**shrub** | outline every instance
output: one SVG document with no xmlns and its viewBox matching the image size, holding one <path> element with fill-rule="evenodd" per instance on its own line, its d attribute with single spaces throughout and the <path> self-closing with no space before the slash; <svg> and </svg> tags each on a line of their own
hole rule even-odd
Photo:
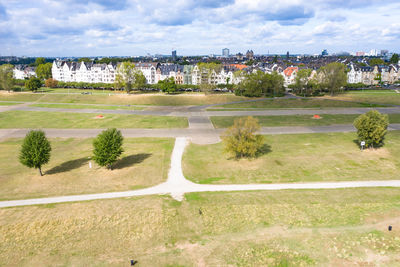
<svg viewBox="0 0 400 267">
<path fill-rule="evenodd" d="M 31 77 L 30 79 L 25 82 L 25 87 L 29 90 L 34 92 L 38 90 L 41 87 L 42 83 L 40 79 L 35 77 Z"/>
<path fill-rule="evenodd" d="M 26 136 L 23 141 L 19 157 L 20 162 L 24 165 L 30 168 L 37 168 L 41 176 L 43 175 L 41 169 L 42 165 L 47 164 L 50 158 L 51 147 L 49 142 L 46 137 L 44 132 L 39 130 L 37 131 L 31 130 Z"/>
<path fill-rule="evenodd" d="M 57 87 L 58 81 L 52 78 L 48 78 L 50 79 L 45 80 L 45 86 L 51 88 L 55 88 Z"/>
<path fill-rule="evenodd" d="M 263 145 L 263 136 L 259 135 L 255 135 L 255 132 L 260 129 L 257 118 L 250 117 L 236 119 L 233 126 L 232 126 L 224 133 L 223 140 L 225 147 L 225 151 L 232 154 L 235 158 L 250 157 L 255 157 L 261 149 Z"/>
<path fill-rule="evenodd" d="M 365 147 L 378 147 L 383 145 L 384 138 L 387 131 L 387 128 L 389 123 L 388 116 L 384 114 L 382 114 L 375 110 L 373 110 L 361 115 L 355 119 L 354 123 L 353 123 L 357 130 L 358 142 L 365 141 Z"/>
<path fill-rule="evenodd" d="M 123 137 L 120 131 L 114 128 L 111 128 L 101 132 L 93 142 L 94 149 L 93 153 L 94 155 L 93 159 L 98 165 L 104 167 L 105 165 L 108 169 L 112 170 L 112 164 L 118 160 L 123 151 L 122 145 L 123 143 Z"/>
</svg>

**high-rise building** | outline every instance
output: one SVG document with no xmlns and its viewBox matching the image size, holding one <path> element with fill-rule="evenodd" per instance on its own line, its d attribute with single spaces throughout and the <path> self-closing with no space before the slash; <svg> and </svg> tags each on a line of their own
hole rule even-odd
<svg viewBox="0 0 400 267">
<path fill-rule="evenodd" d="M 172 59 L 174 62 L 177 58 L 177 54 L 176 50 L 173 50 L 172 53 Z"/>
<path fill-rule="evenodd" d="M 328 56 L 329 55 L 327 49 L 324 49 L 321 54 L 323 56 Z"/>
<path fill-rule="evenodd" d="M 229 49 L 228 48 L 224 48 L 223 50 L 222 48 L 222 56 L 225 57 L 229 57 Z"/>
<path fill-rule="evenodd" d="M 289 52 L 290 51 L 287 51 L 286 58 L 288 61 L 290 56 Z"/>
</svg>

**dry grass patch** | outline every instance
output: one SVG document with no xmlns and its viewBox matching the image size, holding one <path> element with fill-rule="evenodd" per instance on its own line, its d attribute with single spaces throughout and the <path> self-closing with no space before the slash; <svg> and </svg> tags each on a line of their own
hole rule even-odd
<svg viewBox="0 0 400 267">
<path fill-rule="evenodd" d="M 183 157 L 183 170 L 186 177 L 191 180 L 198 183 L 234 184 L 243 183 L 271 183 L 294 182 L 338 181 L 365 180 L 394 180 L 399 178 L 400 158 L 400 131 L 388 132 L 384 147 L 376 150 L 360 150 L 355 142 L 356 134 L 352 133 L 308 134 L 278 135 L 270 135 L 265 137 L 265 142 L 269 147 L 269 151 L 255 159 L 246 159 L 236 160 L 231 158 L 223 150 L 223 144 L 217 144 L 205 146 L 190 144 Z"/>
<path fill-rule="evenodd" d="M 128 190 L 156 185 L 166 180 L 170 164 L 170 157 L 174 143 L 173 139 L 161 138 L 125 138 L 123 146 L 125 150 L 120 160 L 116 162 L 112 171 L 99 167 L 89 158 L 92 154 L 92 139 L 50 139 L 52 147 L 50 162 L 43 167 L 44 176 L 39 176 L 37 170 L 28 168 L 19 164 L 18 157 L 22 139 L 12 139 L 0 143 L 0 186 L 0 199 L 14 199 L 75 194 L 107 192 Z M 89 169 L 89 161 L 94 165 Z"/>
<path fill-rule="evenodd" d="M 388 188 L 370 188 L 366 189 L 308 190 L 266 192 L 194 193 L 186 195 L 187 200 L 179 203 L 166 196 L 160 197 L 156 196 L 27 207 L 0 209 L 0 265 L 31 266 L 77 265 L 114 266 L 128 266 L 130 258 L 137 260 L 141 266 L 249 266 L 276 265 L 317 266 L 358 264 L 393 265 L 400 259 L 400 190 Z M 388 222 L 394 226 L 394 232 L 386 231 Z M 200 216 L 199 209 L 204 212 Z"/>
</svg>

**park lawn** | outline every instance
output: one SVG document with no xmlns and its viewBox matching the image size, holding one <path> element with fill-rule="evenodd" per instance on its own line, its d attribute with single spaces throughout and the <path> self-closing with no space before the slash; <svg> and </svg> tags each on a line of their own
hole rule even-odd
<svg viewBox="0 0 400 267">
<path fill-rule="evenodd" d="M 180 203 L 167 196 L 153 196 L 59 204 L 54 204 L 0 209 L 0 265 L 9 266 L 129 266 L 131 259 L 138 261 L 138 266 L 347 266 L 351 265 L 366 266 L 396 266 L 400 259 L 400 188 L 355 188 L 328 190 L 298 190 L 212 193 L 191 193 Z M 387 232 L 387 225 L 393 225 L 393 231 Z"/>
<path fill-rule="evenodd" d="M 187 94 L 169 95 L 160 93 L 158 94 L 118 94 L 110 95 L 96 94 L 92 95 L 72 94 L 61 94 L 47 93 L 43 94 L 39 93 L 17 93 L 0 93 L 0 101 L 19 101 L 45 103 L 66 103 L 89 104 L 103 104 L 126 105 L 144 105 L 167 106 L 203 105 L 224 103 L 244 100 L 248 100 L 249 98 L 237 96 L 230 94 L 211 94 L 207 95 L 199 93 L 193 94 Z"/>
<path fill-rule="evenodd" d="M 145 109 L 143 107 L 131 106 L 130 105 L 120 106 L 114 105 L 116 106 L 106 105 L 96 105 L 80 104 L 82 105 L 76 104 L 33 104 L 29 106 L 32 107 L 37 107 L 52 108 L 56 108 L 77 109 L 90 109 L 111 110 L 141 110 Z"/>
<path fill-rule="evenodd" d="M 19 104 L 21 103 L 13 102 L 0 102 L 0 106 L 10 106 Z"/>
<path fill-rule="evenodd" d="M 203 145 L 190 144 L 184 153 L 183 162 L 183 171 L 186 178 L 197 183 L 230 184 L 265 183 L 308 182 L 375 180 L 399 180 L 400 168 L 400 131 L 388 132 L 384 147 L 379 149 L 360 151 L 355 141 L 356 133 L 295 134 L 287 135 L 269 135 L 265 136 L 264 154 L 255 159 L 247 159 L 235 160 L 225 153 L 223 144 Z"/>
<path fill-rule="evenodd" d="M 162 116 L 138 115 L 106 114 L 102 114 L 104 118 L 96 118 L 98 114 L 88 113 L 68 113 L 56 112 L 34 111 L 8 111 L 0 113 L 0 128 L 110 128 L 114 127 L 119 128 L 184 128 L 188 127 L 188 123 L 187 118 L 182 117 Z"/>
<path fill-rule="evenodd" d="M 291 126 L 322 126 L 340 124 L 352 124 L 355 119 L 361 115 L 353 114 L 320 114 L 321 119 L 314 119 L 312 115 L 296 115 L 262 116 L 253 116 L 258 119 L 261 127 Z M 215 116 L 210 118 L 215 128 L 227 128 L 233 125 L 235 119 L 242 118 L 246 118 L 239 116 Z M 400 114 L 389 114 L 389 119 L 390 123 L 400 123 Z"/>
<path fill-rule="evenodd" d="M 368 103 L 382 104 L 393 105 L 400 105 L 400 93 L 397 93 L 393 90 L 364 90 L 360 91 L 350 91 L 333 97 L 327 96 L 323 98 L 330 99 L 335 99 L 352 101 Z"/>
<path fill-rule="evenodd" d="M 92 139 L 76 139 L 72 138 L 66 139 L 56 138 L 58 139 L 50 139 L 52 150 L 49 164 L 44 165 L 42 169 L 45 175 L 41 177 L 36 169 L 31 169 L 20 164 L 18 158 L 22 139 L 10 139 L 0 143 L 0 199 L 15 199 L 90 193 L 96 193 L 128 190 L 156 185 L 166 180 L 170 162 L 170 157 L 174 143 L 173 139 L 161 138 L 124 138 L 124 152 L 119 161 L 114 164 L 114 169 L 111 171 L 97 165 L 89 158 L 92 154 Z M 89 160 L 94 165 L 89 169 Z"/>
<path fill-rule="evenodd" d="M 216 109 L 221 110 L 221 108 L 228 109 L 244 109 L 248 108 L 255 109 L 278 109 L 282 108 L 286 109 L 295 108 L 316 108 L 320 109 L 327 108 L 335 108 L 358 107 L 375 107 L 381 105 L 377 105 L 362 103 L 350 102 L 338 101 L 327 99 L 317 98 L 295 99 L 281 98 L 283 99 L 276 98 L 272 99 L 268 99 L 260 101 L 244 102 L 243 103 L 227 104 L 215 107 Z M 214 110 L 210 108 L 209 110 Z"/>
</svg>

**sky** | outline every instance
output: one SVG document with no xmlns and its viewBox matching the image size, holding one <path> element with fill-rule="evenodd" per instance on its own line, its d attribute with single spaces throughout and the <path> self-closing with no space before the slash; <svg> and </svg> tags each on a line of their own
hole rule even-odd
<svg viewBox="0 0 400 267">
<path fill-rule="evenodd" d="M 110 0 L 0 0 L 0 55 L 61 57 L 66 56 L 141 56 L 149 54 L 171 54 L 171 50 L 177 50 L 178 55 L 197 55 L 222 54 L 221 50 L 226 47 L 234 54 L 252 49 L 255 54 L 285 54 L 287 50 L 292 54 L 316 54 L 327 48 L 329 52 L 349 51 L 347 52 L 378 50 L 385 49 L 396 52 L 400 52 L 400 0 L 239 0 Z"/>
</svg>

